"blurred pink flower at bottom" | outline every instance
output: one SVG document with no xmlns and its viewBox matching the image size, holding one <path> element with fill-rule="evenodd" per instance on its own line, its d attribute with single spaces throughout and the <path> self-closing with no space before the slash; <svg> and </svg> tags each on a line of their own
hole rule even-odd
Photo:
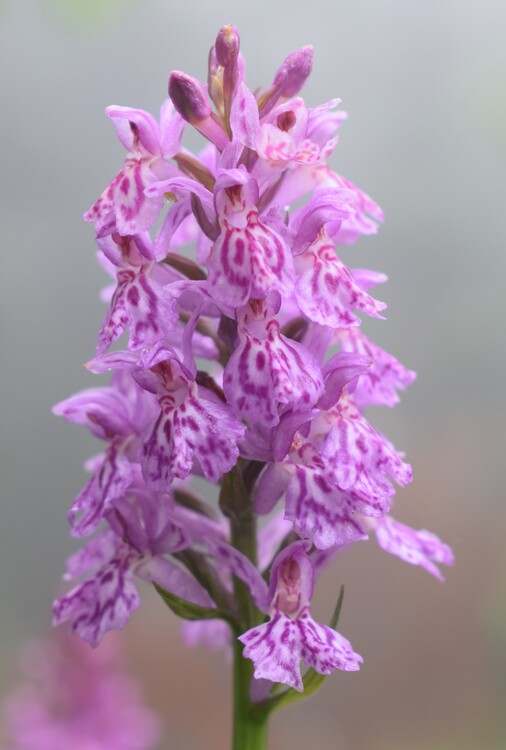
<svg viewBox="0 0 506 750">
<path fill-rule="evenodd" d="M 6 726 L 9 739 L 8 750 L 114 750 L 152 750 L 160 735 L 160 728 L 156 716 L 141 704 L 139 688 L 135 680 L 126 675 L 117 639 L 110 637 L 97 649 L 92 649 L 78 638 L 57 631 L 53 639 L 29 643 L 22 654 L 22 671 L 26 680 L 12 692 L 5 705 Z"/>
</svg>

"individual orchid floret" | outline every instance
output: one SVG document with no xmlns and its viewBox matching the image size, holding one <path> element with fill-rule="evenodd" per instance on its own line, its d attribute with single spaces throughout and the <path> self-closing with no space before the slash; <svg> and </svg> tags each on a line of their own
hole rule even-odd
<svg viewBox="0 0 506 750">
<path fill-rule="evenodd" d="M 84 536 L 90 534 L 116 499 L 123 495 L 136 476 L 138 451 L 140 446 L 140 437 L 156 413 L 156 399 L 137 385 L 128 373 L 116 372 L 110 387 L 84 390 L 54 406 L 53 412 L 71 422 L 87 426 L 93 434 L 108 443 L 105 453 L 92 461 L 90 467 L 94 475 L 77 497 L 68 513 L 74 536 Z"/>
<path fill-rule="evenodd" d="M 281 462 L 270 463 L 262 473 L 257 484 L 255 494 L 255 507 L 258 513 L 263 515 L 270 512 L 278 500 L 286 493 L 284 518 L 292 523 L 294 532 L 303 538 L 310 539 L 317 548 L 323 550 L 366 539 L 365 527 L 356 514 L 357 510 L 372 515 L 379 515 L 380 511 L 370 505 L 365 503 L 352 491 L 343 491 L 336 482 L 335 473 L 325 460 L 321 457 L 319 449 L 312 443 L 296 435 L 288 456 Z"/>
<path fill-rule="evenodd" d="M 245 305 L 252 298 L 264 299 L 270 291 L 277 291 L 285 298 L 293 291 L 294 269 L 291 251 L 283 238 L 260 219 L 256 203 L 258 199 L 258 185 L 243 168 L 224 171 L 218 175 L 215 190 L 215 199 L 221 231 L 212 249 L 208 264 L 209 271 L 208 280 L 209 291 L 218 303 L 226 304 L 234 308 Z"/>
<path fill-rule="evenodd" d="M 379 519 L 367 519 L 366 523 L 374 530 L 379 546 L 386 551 L 413 565 L 420 566 L 441 581 L 444 581 L 444 577 L 436 564 L 453 565 L 455 560 L 454 555 L 450 547 L 442 542 L 435 534 L 426 530 L 415 530 L 401 523 L 390 516 L 386 516 Z"/>
<path fill-rule="evenodd" d="M 272 163 L 271 168 L 276 164 L 282 169 L 289 165 L 294 166 L 300 164 L 314 164 L 327 158 L 335 147 L 336 139 L 330 139 L 322 148 L 308 136 L 309 113 L 304 102 L 299 96 L 275 106 L 261 122 L 256 143 L 256 150 L 261 159 Z"/>
<path fill-rule="evenodd" d="M 246 420 L 250 426 L 259 425 L 270 427 L 278 424 L 281 412 L 290 407 L 307 410 L 315 404 L 323 389 L 322 373 L 317 363 L 302 345 L 288 339 L 280 333 L 280 326 L 275 316 L 280 306 L 279 295 L 272 294 L 265 301 L 251 300 L 248 305 L 238 310 L 238 344 L 225 369 L 223 383 L 225 396 L 237 415 Z"/>
<path fill-rule="evenodd" d="M 140 608 L 140 600 L 135 581 L 136 577 L 153 582 L 181 597 L 201 605 L 214 606 L 208 594 L 189 573 L 165 555 L 188 547 L 192 541 L 187 532 L 171 513 L 170 499 L 139 489 L 116 501 L 114 510 L 107 515 L 111 529 L 90 540 L 88 544 L 68 561 L 66 579 L 88 574 L 84 581 L 54 603 L 54 625 L 70 620 L 73 632 L 93 646 L 97 646 L 107 631 L 124 627 L 135 610 Z"/>
<path fill-rule="evenodd" d="M 249 587 L 261 611 L 266 612 L 268 607 L 269 595 L 264 579 L 259 575 L 255 567 L 251 565 L 247 559 L 227 544 L 222 541 L 218 544 L 211 544 L 208 548 L 216 554 L 219 565 L 217 571 L 222 581 L 226 581 L 231 591 L 231 574 L 240 577 Z M 226 623 L 215 619 L 199 621 L 184 622 L 182 626 L 183 638 L 188 645 L 204 644 L 213 649 L 226 649 L 230 655 L 231 633 Z M 282 513 L 278 512 L 270 517 L 259 532 L 258 537 L 258 571 L 264 573 L 272 562 L 275 552 L 279 549 L 282 542 L 291 530 L 291 524 L 282 518 Z M 237 575 L 242 571 L 242 576 Z"/>
<path fill-rule="evenodd" d="M 160 117 L 160 124 L 148 113 L 142 110 L 113 106 L 107 108 L 106 112 L 113 122 L 119 138 L 128 151 L 124 166 L 95 203 L 83 216 L 86 221 L 95 222 L 98 235 L 116 231 L 121 235 L 133 235 L 149 229 L 156 221 L 162 209 L 164 201 L 163 195 L 147 196 L 143 190 L 158 180 L 177 175 L 179 171 L 167 161 L 179 151 L 184 122 L 180 115 L 176 113 L 170 101 L 166 101 L 162 107 Z"/>
<path fill-rule="evenodd" d="M 151 352 L 144 361 L 145 370 L 135 371 L 134 376 L 142 387 L 156 394 L 160 409 L 159 413 L 143 442 L 141 463 L 146 481 L 151 488 L 166 492 L 174 477 L 183 479 L 190 474 L 195 459 L 203 474 L 209 481 L 215 482 L 234 465 L 239 454 L 237 443 L 243 436 L 245 429 L 229 407 L 209 389 L 197 385 L 191 373 L 170 350 L 160 347 Z"/>
<path fill-rule="evenodd" d="M 384 217 L 382 210 L 369 196 L 348 180 L 332 171 L 325 162 L 323 161 L 315 164 L 299 165 L 296 169 L 284 174 L 282 184 L 276 194 L 276 200 L 284 204 L 291 204 L 299 200 L 313 191 L 320 191 L 330 189 L 347 190 L 349 197 L 348 204 L 349 212 L 347 217 L 342 222 L 338 233 L 333 236 L 335 244 L 353 244 L 360 236 L 375 234 L 378 230 L 378 224 L 382 222 Z M 326 133 L 325 127 L 321 132 L 317 129 L 310 137 L 322 148 L 321 139 L 321 133 Z"/>
<path fill-rule="evenodd" d="M 395 406 L 399 401 L 398 390 L 404 390 L 416 379 L 416 373 L 406 368 L 394 357 L 369 340 L 359 328 L 337 331 L 336 340 L 340 343 L 342 352 L 352 352 L 372 358 L 372 365 L 368 370 L 359 380 L 353 393 L 353 398 L 359 409 L 363 409 L 371 405 L 385 405 L 391 407 Z"/>
<path fill-rule="evenodd" d="M 322 185 L 328 187 L 336 187 L 349 190 L 355 195 L 351 205 L 353 209 L 350 215 L 343 223 L 338 234 L 335 239 L 336 243 L 348 245 L 353 243 L 361 236 L 367 236 L 377 233 L 379 224 L 384 221 L 384 213 L 380 206 L 368 195 L 349 180 L 325 167 L 321 168 L 324 175 Z"/>
<path fill-rule="evenodd" d="M 118 545 L 113 556 L 95 574 L 73 589 L 67 594 L 54 602 L 53 609 L 53 624 L 58 625 L 70 619 L 73 632 L 93 646 L 97 646 L 107 631 L 113 629 L 122 629 L 130 618 L 131 614 L 140 607 L 140 599 L 134 581 L 132 569 L 139 557 L 127 547 Z"/>
<path fill-rule="evenodd" d="M 138 684 L 125 672 L 123 658 L 117 641 L 110 639 L 97 650 L 92 650 L 85 644 L 60 630 L 50 639 L 33 642 L 27 645 L 22 655 L 23 682 L 9 697 L 5 706 L 9 739 L 8 747 L 14 750 L 137 750 L 149 750 L 157 745 L 160 732 L 158 719 L 142 703 Z"/>
<path fill-rule="evenodd" d="M 344 328 L 360 325 L 360 319 L 354 314 L 353 309 L 377 318 L 382 318 L 381 312 L 385 309 L 386 305 L 374 299 L 360 288 L 349 270 L 337 255 L 334 244 L 322 228 L 306 252 L 296 257 L 295 262 L 298 275 L 295 287 L 295 297 L 302 312 L 313 322 L 336 328 Z"/>
<path fill-rule="evenodd" d="M 342 124 L 347 118 L 347 113 L 342 110 L 335 110 L 335 108 L 340 101 L 335 99 L 315 107 L 309 108 L 308 112 L 309 114 L 307 136 L 314 142 L 327 151 L 337 143 L 338 139 L 336 134 Z"/>
<path fill-rule="evenodd" d="M 102 354 L 119 338 L 127 327 L 129 328 L 128 347 L 134 350 L 158 342 L 175 329 L 178 317 L 176 296 L 170 291 L 169 282 L 179 278 L 167 268 L 161 267 L 154 262 L 153 250 L 148 236 L 124 236 L 114 233 L 96 241 L 106 257 L 116 268 L 117 285 L 113 294 L 110 305 L 99 332 L 97 354 Z"/>
<path fill-rule="evenodd" d="M 254 678 L 287 684 L 302 693 L 303 687 L 300 666 L 301 661 L 319 673 L 326 675 L 337 669 L 357 671 L 363 658 L 354 652 L 349 641 L 330 627 L 316 623 L 311 616 L 310 605 L 313 589 L 314 573 L 312 563 L 306 552 L 307 544 L 299 541 L 293 543 L 277 556 L 271 572 L 269 621 L 248 631 L 238 638 L 244 645 L 243 655 L 254 662 Z"/>
<path fill-rule="evenodd" d="M 388 508 L 388 503 L 395 490 L 389 480 L 391 476 L 401 487 L 413 480 L 411 467 L 403 461 L 393 445 L 366 420 L 347 393 L 343 393 L 335 406 L 321 413 L 312 426 L 311 434 L 315 440 L 317 435 L 323 434 L 322 457 L 332 469 L 338 486 L 345 491 L 350 490 L 367 502 L 378 502 L 385 512 Z"/>
</svg>

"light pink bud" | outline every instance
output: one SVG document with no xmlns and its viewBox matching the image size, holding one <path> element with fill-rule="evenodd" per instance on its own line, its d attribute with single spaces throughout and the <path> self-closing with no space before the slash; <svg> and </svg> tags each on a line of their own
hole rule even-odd
<svg viewBox="0 0 506 750">
<path fill-rule="evenodd" d="M 221 28 L 216 38 L 215 48 L 217 61 L 219 65 L 225 67 L 236 60 L 239 53 L 240 45 L 240 38 L 237 29 L 234 25 L 230 24 Z"/>
<path fill-rule="evenodd" d="M 279 95 L 283 97 L 291 97 L 296 95 L 302 88 L 310 74 L 312 69 L 314 53 L 313 47 L 310 45 L 301 48 L 290 54 L 284 61 L 278 70 L 274 78 L 272 88 L 279 88 Z"/>
</svg>

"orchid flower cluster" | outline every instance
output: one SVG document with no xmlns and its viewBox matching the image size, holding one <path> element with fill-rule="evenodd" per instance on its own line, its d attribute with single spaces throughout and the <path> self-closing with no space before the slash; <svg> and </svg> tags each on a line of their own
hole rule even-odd
<svg viewBox="0 0 506 750">
<path fill-rule="evenodd" d="M 264 93 L 248 89 L 237 29 L 230 25 L 221 29 L 210 52 L 207 85 L 180 71 L 172 72 L 158 121 L 146 111 L 113 105 L 106 110 L 127 153 L 123 166 L 83 218 L 95 225 L 100 262 L 114 282 L 104 293 L 108 308 L 98 336 L 97 354 L 86 366 L 93 373 L 113 372 L 109 386 L 88 389 L 56 405 L 55 413 L 90 430 L 103 443 L 104 451 L 86 464 L 91 477 L 69 510 L 72 535 L 91 538 L 68 562 L 65 578 L 81 580 L 54 604 L 54 623 L 70 622 L 73 632 L 95 647 L 108 631 L 123 627 L 140 604 L 137 586 L 141 579 L 151 582 L 174 612 L 186 619 L 186 639 L 233 645 L 241 660 L 252 660 L 254 694 L 266 702 L 279 691 L 278 682 L 302 692 L 301 662 L 316 674 L 358 670 L 362 659 L 344 636 L 311 616 L 314 581 L 336 554 L 373 534 L 383 549 L 442 578 L 437 564 L 452 564 L 452 551 L 432 533 L 409 528 L 389 516 L 396 488 L 412 481 L 411 468 L 392 444 L 363 414 L 370 405 L 394 406 L 416 375 L 363 335 L 359 314 L 380 318 L 386 306 L 369 293 L 387 278 L 377 271 L 346 267 L 340 249 L 376 232 L 383 212 L 371 198 L 328 166 L 344 116 L 337 99 L 308 108 L 299 94 L 312 69 L 313 50 L 307 46 L 287 56 Z M 182 145 L 183 132 L 189 124 L 208 141 L 197 155 Z M 218 488 L 218 502 L 200 496 L 194 478 Z"/>
</svg>

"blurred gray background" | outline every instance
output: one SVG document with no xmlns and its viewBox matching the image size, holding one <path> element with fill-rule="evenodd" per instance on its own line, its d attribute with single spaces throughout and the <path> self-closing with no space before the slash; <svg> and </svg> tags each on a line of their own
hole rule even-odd
<svg viewBox="0 0 506 750">
<path fill-rule="evenodd" d="M 93 354 L 103 308 L 97 296 L 106 279 L 95 263 L 93 231 L 80 218 L 122 164 L 123 150 L 103 112 L 108 103 L 140 107 L 157 114 L 173 67 L 205 79 L 207 53 L 221 24 L 233 22 L 240 28 L 251 88 L 268 85 L 280 61 L 296 47 L 312 42 L 316 50 L 314 74 L 304 93 L 310 106 L 340 95 L 348 115 L 331 166 L 371 194 L 385 210 L 387 220 L 379 235 L 345 251 L 347 263 L 385 271 L 391 278 L 377 295 L 389 303 L 388 322 L 368 322 L 366 332 L 418 373 L 418 380 L 395 410 L 371 416 L 412 462 L 416 481 L 397 496 L 396 515 L 407 523 L 431 529 L 453 546 L 458 560 L 444 584 L 368 545 L 357 545 L 326 574 L 314 606 L 318 617 L 329 619 L 340 581 L 347 585 L 341 628 L 366 661 L 360 674 L 334 674 L 318 696 L 273 720 L 271 749 L 316 747 L 326 750 L 503 750 L 506 745 L 506 577 L 504 465 L 505 301 L 506 5 L 498 0 L 357 0 L 350 2 L 259 0 L 254 3 L 153 0 L 3 0 L 0 4 L 2 290 L 0 294 L 2 351 L 0 583 L 1 589 L 0 692 L 5 695 L 17 678 L 17 654 L 25 639 L 49 630 L 51 600 L 58 594 L 65 558 L 76 546 L 69 538 L 65 512 L 85 481 L 81 462 L 99 448 L 85 433 L 50 416 L 51 404 L 96 382 L 81 366 Z M 229 668 L 220 655 L 182 649 L 176 619 L 146 590 L 145 605 L 125 632 L 131 668 L 144 681 L 147 700 L 164 715 L 168 732 L 161 748 L 221 750 L 229 745 Z"/>
</svg>

